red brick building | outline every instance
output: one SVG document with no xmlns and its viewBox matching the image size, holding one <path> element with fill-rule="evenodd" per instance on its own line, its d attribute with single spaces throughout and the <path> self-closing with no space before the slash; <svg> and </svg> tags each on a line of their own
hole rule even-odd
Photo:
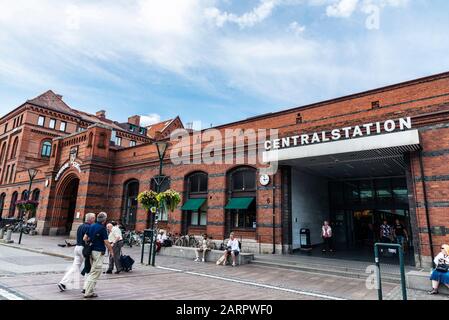
<svg viewBox="0 0 449 320">
<path fill-rule="evenodd" d="M 379 236 L 379 226 L 385 218 L 391 223 L 398 218 L 409 233 L 408 252 L 411 264 L 424 265 L 429 263 L 432 250 L 437 253 L 441 244 L 449 242 L 449 72 L 436 75 L 313 104 L 258 116 L 213 128 L 224 134 L 226 130 L 277 129 L 278 134 L 252 144 L 246 134 L 237 132 L 235 136 L 243 135 L 247 156 L 241 161 L 208 164 L 198 159 L 196 151 L 211 145 L 203 132 L 189 130 L 185 140 L 171 138 L 162 173 L 167 177 L 164 187 L 176 190 L 183 195 L 183 201 L 174 212 L 163 212 L 158 225 L 175 233 L 199 234 L 206 232 L 215 239 L 222 239 L 232 230 L 242 239 L 244 251 L 290 253 L 301 246 L 300 229 L 310 229 L 312 245 L 321 244 L 320 232 L 322 220 L 331 220 L 337 249 L 358 254 L 359 250 L 369 250 Z M 28 101 L 0 119 L 1 213 L 3 217 L 19 216 L 12 203 L 24 196 L 28 186 L 27 168 L 38 168 L 39 172 L 34 182 L 31 196 L 40 201 L 37 214 L 39 232 L 43 234 L 61 234 L 73 232 L 88 212 L 106 211 L 112 219 L 121 219 L 127 227 L 142 230 L 148 226 L 148 215 L 135 199 L 138 193 L 153 187 L 151 181 L 159 173 L 159 162 L 154 140 L 169 139 L 170 133 L 184 127 L 179 117 L 145 128 L 140 126 L 138 115 L 130 118 L 127 123 L 117 123 L 106 118 L 104 110 L 93 115 L 73 109 L 65 104 L 60 96 L 50 91 Z M 233 156 L 239 147 L 233 143 L 212 151 L 213 155 Z M 276 158 L 279 168 L 273 176 L 264 177 L 260 171 Z M 190 150 L 185 159 L 188 163 L 178 163 L 176 157 L 182 146 Z M 257 147 L 265 147 L 262 158 L 252 159 L 247 155 Z"/>
</svg>

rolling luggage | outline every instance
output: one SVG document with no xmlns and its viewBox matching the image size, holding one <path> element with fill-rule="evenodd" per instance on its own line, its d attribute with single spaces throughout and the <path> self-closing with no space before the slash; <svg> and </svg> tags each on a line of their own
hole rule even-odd
<svg viewBox="0 0 449 320">
<path fill-rule="evenodd" d="M 122 255 L 120 258 L 120 260 L 122 267 L 124 271 L 128 272 L 132 270 L 132 267 L 134 263 L 134 261 L 130 256 L 126 255 Z"/>
</svg>

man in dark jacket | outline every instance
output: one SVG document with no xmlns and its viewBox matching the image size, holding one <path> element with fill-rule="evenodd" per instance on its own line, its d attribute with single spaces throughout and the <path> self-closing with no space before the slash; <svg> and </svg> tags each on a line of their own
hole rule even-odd
<svg viewBox="0 0 449 320">
<path fill-rule="evenodd" d="M 84 238 L 85 241 L 88 240 L 91 242 L 91 246 L 92 250 L 91 256 L 92 266 L 85 283 L 85 289 L 84 298 L 94 298 L 98 296 L 94 291 L 97 281 L 102 273 L 103 262 L 105 253 L 107 248 L 110 255 L 114 255 L 112 247 L 108 240 L 108 236 L 107 231 L 105 226 L 107 218 L 107 214 L 104 212 L 100 212 L 97 217 L 97 223 L 91 225 L 87 234 Z"/>
</svg>

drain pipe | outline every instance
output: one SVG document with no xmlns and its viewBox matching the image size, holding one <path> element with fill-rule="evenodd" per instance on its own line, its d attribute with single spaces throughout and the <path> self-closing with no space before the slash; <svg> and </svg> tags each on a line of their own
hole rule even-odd
<svg viewBox="0 0 449 320">
<path fill-rule="evenodd" d="M 433 244 L 431 227 L 430 224 L 430 218 L 428 204 L 427 191 L 425 181 L 424 169 L 422 155 L 422 147 L 419 151 L 419 159 L 421 175 L 423 192 L 425 210 L 426 214 L 426 220 L 428 232 L 429 241 L 431 257 L 432 262 L 432 266 L 434 266 L 434 261 L 433 263 L 434 255 Z"/>
</svg>

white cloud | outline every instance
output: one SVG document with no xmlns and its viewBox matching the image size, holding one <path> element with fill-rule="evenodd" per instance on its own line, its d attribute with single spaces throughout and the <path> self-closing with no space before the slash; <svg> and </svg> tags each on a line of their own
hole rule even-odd
<svg viewBox="0 0 449 320">
<path fill-rule="evenodd" d="M 270 16 L 275 7 L 280 4 L 280 0 L 260 0 L 260 4 L 255 8 L 251 11 L 243 14 L 239 16 L 235 14 L 226 12 L 222 12 L 215 7 L 211 8 L 207 8 L 205 11 L 205 16 L 216 24 L 216 26 L 221 27 L 228 22 L 237 24 L 240 28 L 251 27 L 263 21 Z"/>
<path fill-rule="evenodd" d="M 305 30 L 307 28 L 304 26 L 299 24 L 299 23 L 295 21 L 289 24 L 288 30 L 292 32 L 297 36 L 301 35 Z"/>
<path fill-rule="evenodd" d="M 332 17 L 350 17 L 356 9 L 357 8 L 358 0 L 339 0 L 338 2 L 331 5 L 327 6 L 326 11 L 327 16 Z"/>
<path fill-rule="evenodd" d="M 143 126 L 147 126 L 161 122 L 161 117 L 160 115 L 155 113 L 150 113 L 152 114 L 145 115 L 141 115 L 141 125 Z"/>
</svg>

